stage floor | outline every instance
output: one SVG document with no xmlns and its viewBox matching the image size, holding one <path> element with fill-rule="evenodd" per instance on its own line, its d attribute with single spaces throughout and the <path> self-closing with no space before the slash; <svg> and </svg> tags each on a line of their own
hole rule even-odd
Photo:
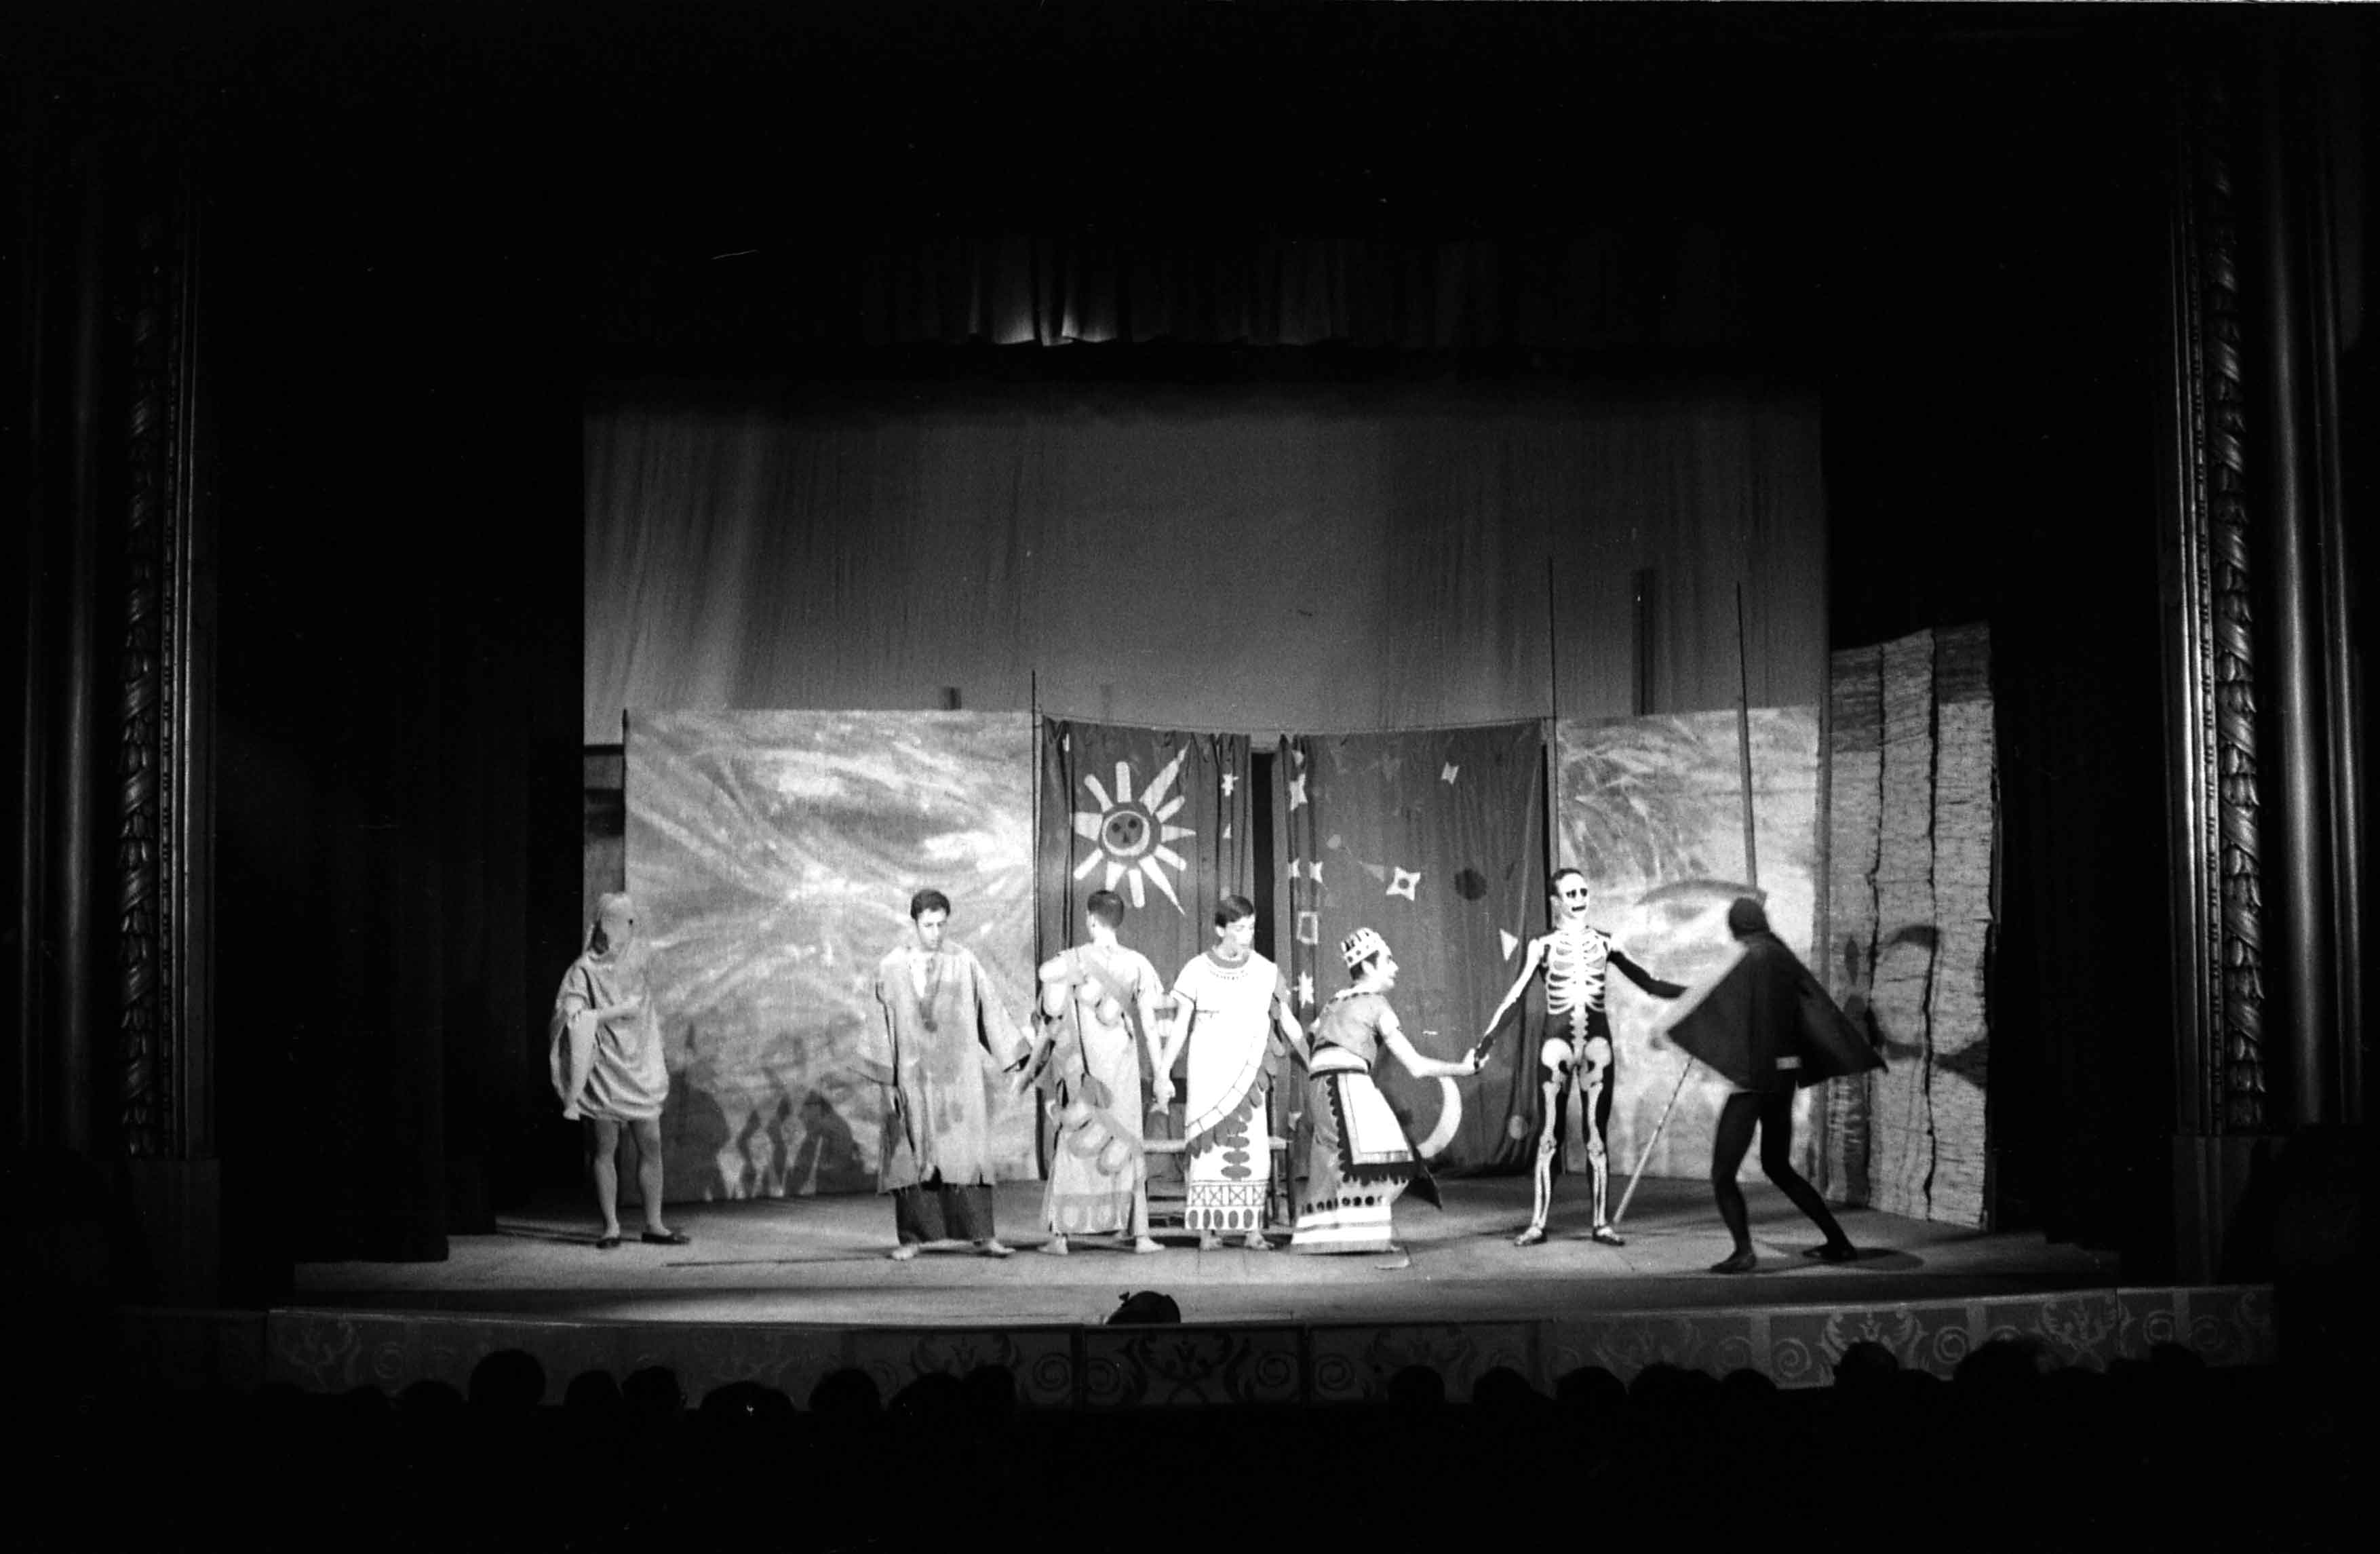
<svg viewBox="0 0 2380 1554">
<path fill-rule="evenodd" d="M 1619 1249 L 1589 1241 L 1583 1182 L 1562 1181 L 1547 1244 L 1523 1250 L 1512 1239 L 1529 1216 L 1530 1184 L 1524 1177 L 1446 1183 L 1444 1211 L 1408 1200 L 1396 1210 L 1404 1256 L 1318 1257 L 1276 1250 L 1200 1252 L 1189 1233 L 1160 1227 L 1166 1252 L 1145 1256 L 1079 1239 L 1064 1258 L 1038 1253 L 1038 1183 L 998 1188 L 998 1225 L 1017 1255 L 1003 1261 L 947 1250 L 894 1264 L 890 1203 L 873 1195 L 678 1206 L 669 1218 L 694 1244 L 671 1249 L 628 1241 L 612 1252 L 596 1251 L 587 1209 L 565 1198 L 502 1218 L 497 1234 L 455 1237 L 444 1264 L 311 1264 L 299 1267 L 298 1302 L 313 1307 L 503 1314 L 566 1320 L 963 1327 L 1099 1324 L 1126 1290 L 1159 1289 L 1175 1297 L 1186 1323 L 1507 1320 L 1715 1307 L 1927 1304 L 2115 1288 L 2114 1255 L 2046 1243 L 2039 1234 L 1968 1232 L 1864 1210 L 1844 1210 L 1843 1225 L 1864 1254 L 1855 1264 L 1830 1268 L 1800 1257 L 1817 1232 L 1765 1183 L 1747 1189 L 1761 1271 L 1735 1278 L 1705 1271 L 1729 1246 L 1705 1184 L 1648 1180 L 1639 1188 Z"/>
</svg>

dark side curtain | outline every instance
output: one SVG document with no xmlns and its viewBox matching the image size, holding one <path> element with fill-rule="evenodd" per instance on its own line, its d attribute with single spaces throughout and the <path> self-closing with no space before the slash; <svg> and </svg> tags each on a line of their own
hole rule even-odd
<svg viewBox="0 0 2380 1554">
<path fill-rule="evenodd" d="M 218 642 L 213 1002 L 223 1168 L 225 1297 L 261 1304 L 285 1299 L 290 1259 L 443 1259 L 450 1234 L 491 1231 L 495 1209 L 583 1180 L 577 1127 L 558 1118 L 542 1081 L 544 1014 L 582 935 L 577 901 L 581 514 L 552 471 L 570 467 L 579 416 L 547 318 L 526 303 L 527 258 L 467 259 L 404 218 L 403 170 L 289 144 L 209 204 L 205 305 L 212 338 L 239 344 L 211 358 L 221 444 Z M 330 191 L 294 207 L 290 187 Z"/>
<path fill-rule="evenodd" d="M 1535 721 L 1462 729 L 1284 739 L 1275 768 L 1276 857 L 1286 880 L 1283 947 L 1303 1021 L 1349 983 L 1339 945 L 1357 927 L 1371 927 L 1386 940 L 1402 970 L 1390 999 L 1406 1034 L 1427 1056 L 1456 1058 L 1475 1040 L 1518 966 L 1528 936 L 1543 930 L 1545 898 L 1543 807 L 1544 725 Z M 1534 1074 L 1512 1062 L 1507 1056 L 1459 1084 L 1462 1123 L 1438 1166 L 1450 1172 L 1516 1165 L 1530 1145 Z M 1414 1081 L 1392 1058 L 1376 1069 L 1383 1091 L 1417 1140 L 1438 1124 L 1442 1103 L 1437 1081 Z"/>
</svg>

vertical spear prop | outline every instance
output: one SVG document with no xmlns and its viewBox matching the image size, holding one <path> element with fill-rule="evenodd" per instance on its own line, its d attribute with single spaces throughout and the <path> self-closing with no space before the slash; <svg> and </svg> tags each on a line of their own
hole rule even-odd
<svg viewBox="0 0 2380 1554">
<path fill-rule="evenodd" d="M 1739 653 L 1738 736 L 1746 882 L 1755 892 L 1758 891 L 1749 724 L 1748 674 L 1742 588 L 1740 583 L 1736 588 L 1737 635 Z M 1611 1222 L 1615 1231 L 1622 1220 L 1655 1147 L 1694 1066 L 1694 1060 L 1689 1056 L 1670 1096 L 1643 1148 Z"/>
</svg>

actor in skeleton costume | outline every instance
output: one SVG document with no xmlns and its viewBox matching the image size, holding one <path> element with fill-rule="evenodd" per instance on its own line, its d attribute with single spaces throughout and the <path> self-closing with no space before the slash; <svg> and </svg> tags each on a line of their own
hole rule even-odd
<svg viewBox="0 0 2380 1554">
<path fill-rule="evenodd" d="M 1551 932 L 1530 941 L 1524 965 L 1488 1023 L 1476 1050 L 1484 1055 L 1507 1014 L 1520 1002 L 1532 977 L 1544 974 L 1546 1014 L 1537 1052 L 1541 1118 L 1535 1161 L 1534 1217 L 1514 1243 L 1523 1247 L 1544 1242 L 1551 1196 L 1552 1166 L 1573 1083 L 1578 1087 L 1593 1201 L 1592 1240 L 1616 1246 L 1624 1244 L 1609 1223 L 1609 1168 L 1606 1140 L 1616 1076 L 1613 1042 L 1606 1007 L 1608 973 L 1616 968 L 1648 994 L 1672 1000 L 1685 991 L 1683 986 L 1657 978 L 1614 947 L 1609 936 L 1586 923 L 1588 891 L 1585 876 L 1576 868 L 1562 868 L 1554 876 L 1555 922 Z"/>
<path fill-rule="evenodd" d="M 1160 1104 L 1170 1100 L 1172 1063 L 1186 1043 L 1189 1049 L 1184 1124 L 1186 1189 L 1185 1227 L 1199 1232 L 1201 1250 L 1220 1249 L 1223 1232 L 1236 1232 L 1246 1250 L 1269 1250 L 1264 1232 L 1271 1173 L 1268 1063 L 1278 1030 L 1285 1050 L 1307 1060 L 1303 1032 L 1291 1009 L 1289 989 L 1277 965 L 1251 949 L 1256 925 L 1255 906 L 1245 896 L 1225 895 L 1215 911 L 1215 946 L 1184 965 L 1174 985 L 1172 1032 L 1156 1064 L 1155 1095 Z"/>
</svg>

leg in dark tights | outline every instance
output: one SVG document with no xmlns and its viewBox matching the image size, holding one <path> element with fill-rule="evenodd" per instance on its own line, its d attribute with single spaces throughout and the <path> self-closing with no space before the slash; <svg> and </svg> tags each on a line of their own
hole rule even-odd
<svg viewBox="0 0 2380 1554">
<path fill-rule="evenodd" d="M 1822 1232 L 1828 1248 L 1847 1249 L 1850 1243 L 1820 1195 L 1791 1164 L 1793 1093 L 1789 1090 L 1756 1098 L 1761 1136 L 1761 1165 L 1765 1175 Z M 1741 1227 L 1743 1212 L 1740 1192 L 1736 1196 L 1736 1218 L 1729 1222 L 1741 1248 L 1749 1243 Z M 1738 1100 L 1755 1099 L 1752 1097 L 1731 1096 L 1726 1105 L 1731 1110 Z M 1733 1158 L 1740 1162 L 1743 1152 L 1740 1144 Z"/>
<path fill-rule="evenodd" d="M 1732 1239 L 1735 1254 L 1722 1269 L 1741 1259 L 1748 1263 L 1752 1256 L 1745 1200 L 1736 1183 L 1737 1173 L 1749 1149 L 1755 1126 L 1760 1121 L 1761 1097 L 1747 1092 L 1731 1093 L 1725 1102 L 1716 1127 L 1710 1180 L 1719 1213 Z"/>
</svg>

